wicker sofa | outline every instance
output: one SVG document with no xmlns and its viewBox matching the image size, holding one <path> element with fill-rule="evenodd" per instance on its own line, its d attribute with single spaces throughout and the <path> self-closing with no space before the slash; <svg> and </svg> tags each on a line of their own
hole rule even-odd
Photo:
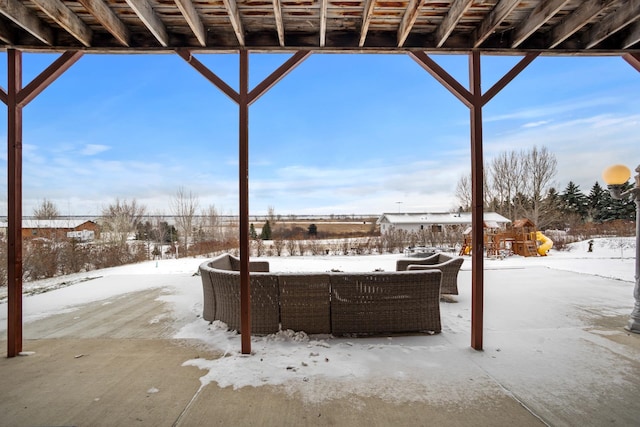
<svg viewBox="0 0 640 427">
<path fill-rule="evenodd" d="M 262 335 L 289 329 L 314 334 L 346 335 L 351 334 L 373 334 L 430 331 L 441 332 L 440 310 L 439 306 L 441 274 L 439 270 L 359 273 L 331 272 L 321 273 L 299 273 L 269 272 L 268 262 L 250 262 L 251 328 L 253 334 Z M 238 258 L 225 254 L 201 264 L 199 268 L 203 286 L 203 318 L 209 321 L 220 320 L 233 330 L 240 330 L 240 279 Z"/>
<path fill-rule="evenodd" d="M 452 257 L 442 253 L 438 253 L 424 258 L 404 258 L 396 261 L 396 271 L 421 270 L 440 270 L 442 274 L 441 294 L 458 295 L 458 290 L 457 283 L 458 273 L 464 261 L 462 257 Z"/>
</svg>

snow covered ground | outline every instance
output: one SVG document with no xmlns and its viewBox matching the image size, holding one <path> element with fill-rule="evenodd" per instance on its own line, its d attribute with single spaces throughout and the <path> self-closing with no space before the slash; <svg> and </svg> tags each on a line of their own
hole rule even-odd
<svg viewBox="0 0 640 427">
<path fill-rule="evenodd" d="M 161 260 L 67 276 L 25 284 L 24 321 L 28 322 L 76 309 L 78 305 L 146 289 L 163 288 L 162 298 L 168 305 L 175 320 L 174 338 L 199 340 L 206 347 L 222 354 L 221 358 L 188 360 L 185 364 L 203 369 L 202 386 L 215 382 L 222 387 L 277 385 L 309 402 L 317 402 L 349 395 L 374 396 L 393 401 L 461 401 L 489 393 L 498 385 L 515 392 L 545 381 L 541 396 L 534 396 L 544 408 L 553 411 L 554 397 L 546 394 L 562 381 L 564 391 L 572 387 L 606 391 L 603 380 L 620 386 L 640 362 L 640 354 L 629 354 L 627 349 L 612 342 L 603 343 L 609 333 L 597 324 L 603 317 L 622 322 L 616 334 L 626 334 L 622 328 L 633 306 L 634 264 L 635 255 L 634 239 L 595 239 L 593 252 L 587 252 L 588 242 L 573 243 L 568 251 L 551 251 L 547 257 L 529 258 L 514 256 L 503 259 L 485 259 L 485 352 L 470 351 L 470 327 L 471 261 L 467 257 L 459 276 L 460 293 L 453 303 L 441 303 L 443 330 L 441 334 L 363 338 L 337 338 L 285 331 L 269 336 L 252 338 L 253 356 L 240 355 L 240 336 L 215 321 L 212 325 L 201 319 L 202 295 L 200 278 L 194 275 L 203 259 Z M 353 271 L 394 270 L 398 254 L 358 256 L 267 257 L 272 271 Z M 0 332 L 6 332 L 7 305 L 6 297 L 0 305 Z M 622 364 L 610 354 L 592 350 L 606 346 L 610 352 L 624 354 L 630 363 Z M 496 381 L 491 385 L 474 373 L 478 367 Z M 172 284 L 171 276 L 188 278 Z M 455 374 L 446 368 L 453 364 L 459 369 Z"/>
</svg>

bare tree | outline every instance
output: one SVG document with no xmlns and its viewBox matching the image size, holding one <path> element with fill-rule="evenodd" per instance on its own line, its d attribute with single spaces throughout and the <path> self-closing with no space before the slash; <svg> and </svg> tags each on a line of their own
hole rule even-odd
<svg viewBox="0 0 640 427">
<path fill-rule="evenodd" d="M 542 208 L 543 198 L 549 189 L 557 171 L 557 161 L 554 155 L 548 151 L 546 147 L 539 148 L 535 145 L 524 157 L 525 168 L 526 195 L 530 198 L 529 208 L 524 211 L 526 217 L 538 225 Z"/>
<path fill-rule="evenodd" d="M 209 205 L 202 213 L 202 219 L 201 226 L 204 231 L 205 239 L 210 241 L 219 240 L 224 240 L 224 235 L 222 227 L 223 225 L 220 216 L 217 209 L 214 205 Z"/>
<path fill-rule="evenodd" d="M 176 222 L 176 226 L 182 236 L 184 249 L 183 253 L 188 257 L 188 245 L 193 226 L 194 217 L 197 211 L 199 204 L 199 200 L 197 196 L 183 187 L 179 187 L 175 196 L 171 201 L 171 210 L 174 216 Z"/>
<path fill-rule="evenodd" d="M 146 209 L 143 205 L 138 205 L 135 199 L 131 201 L 116 199 L 116 201 L 102 209 L 102 216 L 101 220 L 104 233 L 112 240 L 121 243 L 125 242 L 130 234 L 135 232 L 139 223 L 142 221 L 142 217 L 145 215 Z"/>
<path fill-rule="evenodd" d="M 472 194 L 471 179 L 470 175 L 462 175 L 457 184 L 455 194 L 459 204 L 464 211 L 470 210 L 472 205 Z"/>
<path fill-rule="evenodd" d="M 33 209 L 33 216 L 38 220 L 48 220 L 55 219 L 60 216 L 59 211 L 54 203 L 49 200 L 44 198 L 40 205 Z"/>
</svg>

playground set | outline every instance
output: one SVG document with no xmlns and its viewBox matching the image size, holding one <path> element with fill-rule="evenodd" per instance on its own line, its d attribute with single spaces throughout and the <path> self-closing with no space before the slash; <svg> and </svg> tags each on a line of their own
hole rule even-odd
<svg viewBox="0 0 640 427">
<path fill-rule="evenodd" d="M 485 223 L 484 244 L 487 257 L 501 257 L 513 255 L 520 255 L 525 257 L 538 256 L 546 256 L 548 251 L 552 248 L 553 244 L 552 240 L 536 229 L 535 224 L 528 219 L 521 219 L 513 222 L 512 226 L 506 230 L 495 227 Z M 464 241 L 459 255 L 470 255 L 472 246 L 470 230 L 464 233 Z"/>
</svg>

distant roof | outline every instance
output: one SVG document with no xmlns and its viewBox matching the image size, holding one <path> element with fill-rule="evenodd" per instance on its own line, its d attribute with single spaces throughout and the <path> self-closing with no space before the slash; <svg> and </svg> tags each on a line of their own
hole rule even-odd
<svg viewBox="0 0 640 427">
<path fill-rule="evenodd" d="M 271 52 L 301 50 L 392 52 L 411 49 L 428 52 L 461 53 L 476 49 L 500 53 L 540 52 L 547 54 L 609 55 L 638 52 L 640 5 L 639 1 L 607 0 L 592 1 L 580 0 L 422 0 L 401 0 L 397 1 L 363 0 L 252 1 L 248 0 L 68 0 L 24 1 L 13 0 L 0 2 L 0 47 L 34 51 L 78 50 L 113 53 L 170 52 L 179 49 L 228 52 L 244 48 Z"/>
<path fill-rule="evenodd" d="M 83 220 L 66 219 L 50 220 L 36 220 L 31 219 L 27 220 L 22 220 L 22 228 L 32 229 L 36 228 L 55 229 L 66 229 L 75 228 L 81 225 L 93 221 Z"/>
<path fill-rule="evenodd" d="M 392 224 L 440 224 L 444 225 L 465 224 L 471 224 L 472 221 L 470 212 L 456 213 L 444 212 L 442 213 L 383 213 L 377 221 L 378 224 L 385 222 Z M 504 224 L 512 222 L 509 219 L 495 212 L 485 212 L 483 218 L 485 223 L 491 223 Z"/>
</svg>

